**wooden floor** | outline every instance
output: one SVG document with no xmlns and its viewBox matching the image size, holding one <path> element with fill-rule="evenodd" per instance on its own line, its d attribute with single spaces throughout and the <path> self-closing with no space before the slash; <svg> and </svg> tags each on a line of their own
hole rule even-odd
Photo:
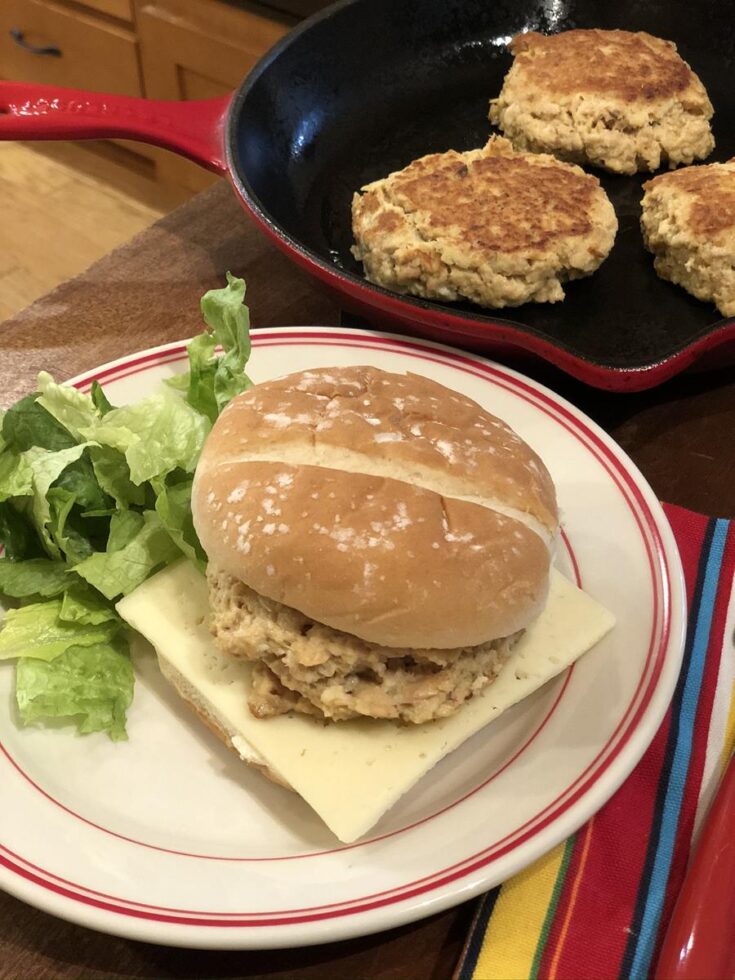
<svg viewBox="0 0 735 980">
<path fill-rule="evenodd" d="M 18 311 L 62 281 L 83 271 L 105 253 L 128 240 L 178 203 L 183 195 L 167 192 L 148 176 L 132 172 L 102 146 L 98 153 L 68 144 L 48 145 L 41 153 L 23 143 L 0 143 L 0 322 Z M 2 347 L 2 332 L 0 327 L 0 351 Z"/>
</svg>

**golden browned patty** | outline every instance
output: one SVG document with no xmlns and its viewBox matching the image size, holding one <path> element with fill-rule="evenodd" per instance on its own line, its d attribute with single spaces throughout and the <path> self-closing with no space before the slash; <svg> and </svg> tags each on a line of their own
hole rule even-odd
<svg viewBox="0 0 735 980">
<path fill-rule="evenodd" d="M 255 661 L 252 692 L 249 703 L 252 714 L 262 718 L 294 710 L 337 721 L 360 717 L 399 719 L 411 723 L 421 723 L 450 715 L 475 694 L 492 682 L 505 662 L 518 635 L 465 649 L 439 650 L 392 649 L 373 644 L 315 622 L 295 610 L 259 595 L 234 577 L 210 567 L 208 575 L 212 616 L 210 625 L 218 647 L 227 655 Z"/>
<path fill-rule="evenodd" d="M 671 42 L 640 32 L 589 30 L 574 30 L 548 36 L 532 32 L 516 36 L 509 45 L 515 59 L 498 97 L 490 103 L 490 117 L 518 149 L 552 153 L 566 160 L 594 165 L 623 174 L 656 169 L 661 165 L 689 164 L 710 154 L 714 146 L 710 125 L 713 110 L 704 86 Z"/>
<path fill-rule="evenodd" d="M 467 300 L 489 307 L 515 306 L 529 301 L 552 302 L 564 299 L 563 282 L 593 273 L 610 252 L 618 225 L 614 211 L 597 179 L 550 156 L 514 152 L 508 140 L 493 137 L 484 149 L 428 155 L 415 161 L 404 169 L 366 186 L 353 198 L 354 255 L 362 261 L 367 279 L 392 290 L 432 299 Z"/>
<path fill-rule="evenodd" d="M 692 167 L 657 177 L 644 185 L 641 224 L 646 246 L 655 256 L 654 265 L 658 275 L 682 286 L 699 299 L 714 302 L 724 316 L 735 316 L 735 157 L 726 163 Z"/>
</svg>

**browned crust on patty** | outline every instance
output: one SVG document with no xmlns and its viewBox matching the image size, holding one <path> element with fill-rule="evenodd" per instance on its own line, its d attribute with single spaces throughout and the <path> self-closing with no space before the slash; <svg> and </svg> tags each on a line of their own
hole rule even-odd
<svg viewBox="0 0 735 980">
<path fill-rule="evenodd" d="M 686 196 L 687 200 L 682 202 L 686 210 L 683 221 L 694 236 L 705 238 L 724 238 L 735 229 L 735 157 L 724 164 L 714 164 L 690 167 L 674 172 L 657 176 L 643 185 L 645 192 L 671 191 Z"/>
<path fill-rule="evenodd" d="M 508 253 L 526 250 L 544 250 L 559 237 L 588 235 L 592 229 L 588 211 L 601 188 L 596 178 L 549 158 L 499 152 L 497 144 L 492 144 L 488 154 L 473 156 L 452 151 L 425 156 L 391 177 L 391 201 L 405 212 L 425 211 L 429 216 L 428 223 L 435 236 L 449 237 L 459 245 L 471 246 L 475 253 Z M 396 212 L 384 211 L 377 220 L 375 231 L 386 232 L 394 229 L 400 220 Z M 360 207 L 369 210 L 379 208 L 377 192 L 366 189 Z"/>
<path fill-rule="evenodd" d="M 548 36 L 533 32 L 517 36 L 509 45 L 515 56 L 500 93 L 490 102 L 490 118 L 518 150 L 553 154 L 561 159 L 601 167 L 612 172 L 627 174 L 658 169 L 662 164 L 673 167 L 707 157 L 715 146 L 710 123 L 714 111 L 702 82 L 681 58 L 672 43 L 642 32 L 574 30 Z"/>
<path fill-rule="evenodd" d="M 642 202 L 641 224 L 645 245 L 654 255 L 654 266 L 659 276 L 683 287 L 700 300 L 714 302 L 724 317 L 735 317 L 735 158 L 726 163 L 692 167 L 657 177 L 645 184 Z"/>
<path fill-rule="evenodd" d="M 631 32 L 618 30 L 576 29 L 546 36 L 536 32 L 523 33 L 513 38 L 509 46 L 518 63 L 522 64 L 526 82 L 550 93 L 569 94 L 580 92 L 611 95 L 624 102 L 653 101 L 683 94 L 696 78 L 690 67 L 679 56 L 675 44 L 643 32 Z"/>
<path fill-rule="evenodd" d="M 492 136 L 484 148 L 457 153 L 453 150 L 420 158 L 403 169 L 361 188 L 352 201 L 353 253 L 362 263 L 367 279 L 394 291 L 445 301 L 469 300 L 479 305 L 500 308 L 530 302 L 557 302 L 564 298 L 563 283 L 594 273 L 610 251 L 618 225 L 612 205 L 596 178 L 549 155 L 517 153 L 506 139 Z"/>
</svg>

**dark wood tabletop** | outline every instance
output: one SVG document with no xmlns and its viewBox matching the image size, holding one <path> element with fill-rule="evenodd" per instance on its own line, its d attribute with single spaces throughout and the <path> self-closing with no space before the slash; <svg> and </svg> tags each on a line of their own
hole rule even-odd
<svg viewBox="0 0 735 980">
<path fill-rule="evenodd" d="M 0 402 L 4 407 L 32 389 L 38 370 L 51 370 L 57 378 L 65 378 L 124 354 L 191 335 L 200 330 L 199 299 L 205 289 L 221 284 L 226 269 L 246 278 L 253 326 L 339 324 L 341 314 L 335 302 L 320 291 L 249 224 L 224 182 L 220 182 L 84 272 L 0 326 Z M 473 913 L 470 903 L 410 926 L 366 938 L 305 949 L 256 952 L 213 952 L 172 949 L 105 936 L 56 919 L 0 892 L 0 980 L 45 980 L 49 978 L 258 978 L 305 980 L 444 980 L 451 977 Z M 519 359 L 514 365 L 564 395 L 602 425 L 634 459 L 661 499 L 717 516 L 735 517 L 735 371 L 725 365 L 687 374 L 655 390 L 634 395 L 609 394 L 589 389 L 541 363 Z"/>
</svg>

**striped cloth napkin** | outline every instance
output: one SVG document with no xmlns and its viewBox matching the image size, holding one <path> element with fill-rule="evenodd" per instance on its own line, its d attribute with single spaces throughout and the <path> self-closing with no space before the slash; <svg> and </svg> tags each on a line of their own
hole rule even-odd
<svg viewBox="0 0 735 980">
<path fill-rule="evenodd" d="M 689 608 L 689 628 L 682 670 L 671 705 L 653 742 L 635 770 L 609 802 L 579 831 L 517 876 L 482 897 L 454 980 L 509 980 L 531 978 L 582 980 L 621 978 L 640 980 L 650 975 L 685 871 L 690 849 L 735 742 L 735 602 L 732 595 L 735 566 L 735 522 L 712 519 L 669 505 L 664 508 L 677 540 L 685 573 Z"/>
</svg>

